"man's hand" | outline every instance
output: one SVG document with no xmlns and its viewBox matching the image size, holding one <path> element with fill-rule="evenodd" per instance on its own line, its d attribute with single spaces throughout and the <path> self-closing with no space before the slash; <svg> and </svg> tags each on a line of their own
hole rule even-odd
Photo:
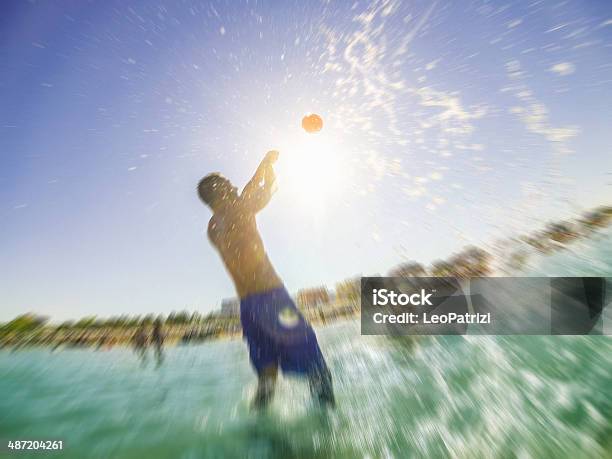
<svg viewBox="0 0 612 459">
<path fill-rule="evenodd" d="M 252 180 L 254 180 L 259 184 L 266 179 L 271 176 L 273 181 L 274 174 L 272 168 L 273 165 L 277 160 L 279 156 L 279 152 L 275 150 L 270 150 L 272 151 L 268 151 L 264 158 L 260 163 L 256 171 Z"/>
<path fill-rule="evenodd" d="M 279 156 L 279 152 L 275 150 L 270 150 L 266 155 L 258 167 L 253 177 L 245 187 L 241 195 L 245 204 L 255 213 L 262 209 L 269 201 L 274 191 L 275 176 L 273 168 L 273 164 L 276 162 Z"/>
<path fill-rule="evenodd" d="M 279 152 L 275 150 L 270 150 L 272 151 L 268 151 L 262 162 L 268 164 L 272 165 L 273 164 L 277 161 L 279 156 Z"/>
<path fill-rule="evenodd" d="M 262 177 L 264 184 L 269 190 L 271 192 L 275 182 L 276 178 L 273 168 L 273 164 L 277 161 L 279 156 L 279 152 L 275 150 L 270 150 L 272 151 L 268 151 L 262 162 L 260 167 L 262 168 L 263 172 Z"/>
</svg>

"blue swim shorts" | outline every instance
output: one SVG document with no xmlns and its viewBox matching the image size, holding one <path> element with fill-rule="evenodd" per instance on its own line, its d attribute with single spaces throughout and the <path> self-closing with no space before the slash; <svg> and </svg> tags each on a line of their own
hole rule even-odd
<svg viewBox="0 0 612 459">
<path fill-rule="evenodd" d="M 283 372 L 289 372 L 303 375 L 322 370 L 327 367 L 319 347 L 315 333 L 296 306 L 284 286 L 276 289 L 247 296 L 241 300 L 240 314 L 244 337 L 248 344 L 251 363 L 259 375 L 266 368 L 272 366 L 281 368 Z"/>
</svg>

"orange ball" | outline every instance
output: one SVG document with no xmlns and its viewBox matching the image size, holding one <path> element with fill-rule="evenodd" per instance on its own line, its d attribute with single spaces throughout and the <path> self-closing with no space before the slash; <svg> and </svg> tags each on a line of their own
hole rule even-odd
<svg viewBox="0 0 612 459">
<path fill-rule="evenodd" d="M 311 133 L 317 132 L 321 130 L 323 126 L 323 120 L 319 115 L 315 114 L 306 114 L 302 120 L 302 127 L 306 132 Z"/>
</svg>

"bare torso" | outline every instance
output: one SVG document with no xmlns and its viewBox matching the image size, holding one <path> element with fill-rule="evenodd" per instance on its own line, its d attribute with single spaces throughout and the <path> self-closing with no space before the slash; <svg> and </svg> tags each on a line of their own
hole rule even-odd
<svg viewBox="0 0 612 459">
<path fill-rule="evenodd" d="M 213 215 L 208 226 L 208 237 L 220 254 L 224 263 L 234 282 L 239 297 L 244 298 L 249 295 L 274 289 L 283 286 L 282 282 L 276 273 L 266 253 L 256 225 L 255 215 L 250 212 L 245 212 L 239 207 Z"/>
</svg>

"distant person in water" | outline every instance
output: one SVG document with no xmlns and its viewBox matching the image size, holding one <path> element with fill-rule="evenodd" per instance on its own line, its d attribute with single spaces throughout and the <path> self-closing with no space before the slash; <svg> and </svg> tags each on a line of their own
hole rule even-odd
<svg viewBox="0 0 612 459">
<path fill-rule="evenodd" d="M 208 226 L 208 237 L 219 253 L 232 279 L 241 301 L 240 314 L 244 337 L 247 341 L 251 362 L 258 376 L 258 384 L 253 403 L 254 408 L 264 408 L 273 396 L 278 370 L 306 376 L 309 381 L 311 392 L 323 405 L 333 406 L 335 402 L 332 385 L 332 378 L 318 344 L 314 331 L 297 308 L 274 269 L 266 253 L 256 225 L 256 214 L 264 208 L 271 199 L 275 178 L 273 166 L 278 157 L 278 152 L 270 150 L 260 164 L 253 177 L 240 194 L 228 179 L 217 173 L 209 174 L 199 182 L 198 191 L 200 199 L 211 208 L 213 214 Z"/>
<path fill-rule="evenodd" d="M 163 334 L 161 322 L 158 317 L 154 322 L 153 327 L 152 336 L 151 336 L 155 351 L 156 358 L 158 365 L 162 363 L 163 359 L 163 352 L 164 334 Z"/>
<path fill-rule="evenodd" d="M 146 358 L 146 351 L 148 343 L 148 340 L 146 326 L 144 323 L 141 323 L 138 329 L 132 338 L 132 342 L 134 349 L 136 353 L 140 358 L 144 365 Z"/>
<path fill-rule="evenodd" d="M 133 345 L 136 350 L 140 350 L 147 347 L 147 336 L 146 327 L 144 323 L 142 323 L 137 330 L 133 337 Z"/>
</svg>

